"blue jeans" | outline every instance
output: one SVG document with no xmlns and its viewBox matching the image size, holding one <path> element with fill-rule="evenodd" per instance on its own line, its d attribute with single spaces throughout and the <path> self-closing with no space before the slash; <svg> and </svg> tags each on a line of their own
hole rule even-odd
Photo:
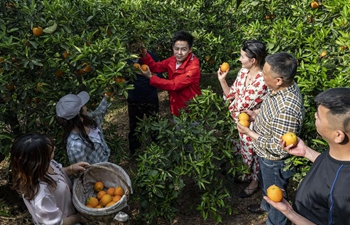
<svg viewBox="0 0 350 225">
<path fill-rule="evenodd" d="M 287 198 L 287 187 L 289 179 L 295 172 L 291 170 L 285 171 L 283 169 L 285 165 L 283 160 L 270 160 L 260 157 L 259 156 L 260 170 L 258 176 L 263 195 L 266 196 L 266 192 L 268 187 L 274 184 L 281 188 L 285 190 L 284 197 Z M 263 199 L 261 203 L 261 208 L 268 212 L 268 218 L 266 222 L 267 225 L 283 225 L 287 223 L 287 218 L 279 211 L 273 207 L 269 204 Z"/>
</svg>

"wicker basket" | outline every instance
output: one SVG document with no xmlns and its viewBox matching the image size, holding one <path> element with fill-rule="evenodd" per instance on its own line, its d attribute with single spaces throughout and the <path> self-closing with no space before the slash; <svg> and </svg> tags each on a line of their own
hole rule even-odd
<svg viewBox="0 0 350 225">
<path fill-rule="evenodd" d="M 121 167 L 109 162 L 104 162 L 91 165 L 87 170 L 82 173 L 80 177 L 76 178 L 73 185 L 73 204 L 80 213 L 87 218 L 92 221 L 97 221 L 105 223 L 110 223 L 118 212 L 127 206 L 127 202 L 129 195 L 133 193 L 130 179 L 128 175 Z M 95 182 L 100 181 L 104 183 L 105 187 L 110 187 L 121 186 L 125 191 L 125 193 L 119 201 L 115 204 L 109 207 L 105 208 L 88 208 L 85 204 L 88 197 L 97 195 L 93 188 Z"/>
</svg>

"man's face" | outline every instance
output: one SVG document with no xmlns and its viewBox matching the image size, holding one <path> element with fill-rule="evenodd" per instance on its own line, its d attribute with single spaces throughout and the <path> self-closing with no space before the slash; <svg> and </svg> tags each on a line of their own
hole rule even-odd
<svg viewBox="0 0 350 225">
<path fill-rule="evenodd" d="M 185 61 L 190 53 L 192 52 L 192 48 L 189 48 L 187 41 L 176 41 L 173 47 L 173 52 L 175 57 L 177 61 L 177 63 L 181 63 Z"/>
<path fill-rule="evenodd" d="M 277 90 L 279 86 L 277 84 L 279 79 L 272 76 L 276 76 L 271 70 L 271 66 L 267 63 L 264 64 L 264 65 L 262 74 L 264 79 L 265 83 L 269 89 L 270 88 L 273 91 Z"/>
</svg>

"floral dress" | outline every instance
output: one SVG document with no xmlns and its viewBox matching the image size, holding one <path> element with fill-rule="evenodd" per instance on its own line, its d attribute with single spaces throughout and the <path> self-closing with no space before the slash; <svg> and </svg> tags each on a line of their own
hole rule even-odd
<svg viewBox="0 0 350 225">
<path fill-rule="evenodd" d="M 253 80 L 245 86 L 246 80 L 249 74 L 249 70 L 242 68 L 238 73 L 237 77 L 233 84 L 230 88 L 229 94 L 225 96 L 230 103 L 229 110 L 233 119 L 237 124 L 238 120 L 238 116 L 242 111 L 247 110 L 252 110 L 260 108 L 260 104 L 263 100 L 263 96 L 267 93 L 267 86 L 266 86 L 261 72 L 259 72 Z M 259 167 L 258 158 L 252 147 L 252 141 L 251 137 L 244 134 L 239 133 L 240 138 L 239 143 L 236 143 L 237 152 L 242 155 L 243 161 L 249 168 L 249 174 L 243 174 L 242 180 L 252 180 L 250 179 L 258 180 L 257 176 L 259 171 Z M 254 123 L 252 121 L 250 124 L 251 129 Z"/>
</svg>

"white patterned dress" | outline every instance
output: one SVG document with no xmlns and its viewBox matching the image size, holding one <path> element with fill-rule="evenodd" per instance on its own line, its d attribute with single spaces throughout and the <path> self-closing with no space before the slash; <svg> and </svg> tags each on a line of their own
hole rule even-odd
<svg viewBox="0 0 350 225">
<path fill-rule="evenodd" d="M 259 108 L 264 96 L 267 92 L 267 86 L 266 86 L 261 72 L 259 72 L 253 80 L 245 86 L 246 81 L 249 70 L 242 68 L 238 73 L 237 77 L 233 84 L 230 88 L 229 94 L 225 96 L 230 103 L 229 110 L 234 121 L 236 124 L 238 121 L 238 116 L 242 111 L 247 110 L 253 110 Z M 244 134 L 239 133 L 240 138 L 239 143 L 236 143 L 237 152 L 242 155 L 243 161 L 249 168 L 249 173 L 243 175 L 242 180 L 258 180 L 257 176 L 259 171 L 259 167 L 258 158 L 252 147 L 252 141 L 251 137 Z M 254 123 L 252 121 L 250 124 L 251 129 Z"/>
</svg>

